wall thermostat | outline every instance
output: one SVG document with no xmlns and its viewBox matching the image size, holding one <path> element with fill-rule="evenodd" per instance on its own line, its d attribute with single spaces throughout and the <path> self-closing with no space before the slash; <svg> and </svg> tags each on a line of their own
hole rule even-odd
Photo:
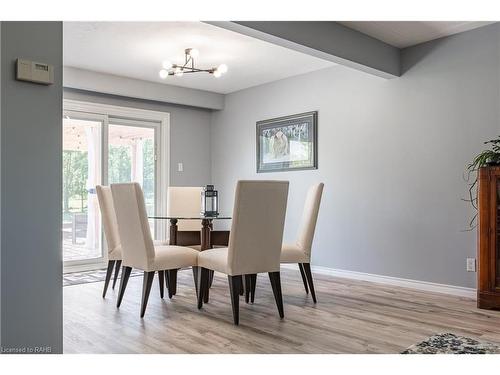
<svg viewBox="0 0 500 375">
<path fill-rule="evenodd" d="M 36 62 L 24 59 L 18 58 L 16 65 L 16 79 L 22 81 L 34 82 L 39 84 L 50 85 L 54 83 L 54 70 L 53 66 L 48 64 Z"/>
</svg>

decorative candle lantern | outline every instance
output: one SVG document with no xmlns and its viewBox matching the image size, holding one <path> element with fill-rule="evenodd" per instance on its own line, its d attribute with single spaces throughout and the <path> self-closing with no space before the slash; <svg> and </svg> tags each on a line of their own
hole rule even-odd
<svg viewBox="0 0 500 375">
<path fill-rule="evenodd" d="M 218 191 L 214 189 L 214 185 L 206 185 L 201 193 L 201 205 L 202 209 L 201 214 L 206 217 L 213 217 L 218 215 Z"/>
</svg>

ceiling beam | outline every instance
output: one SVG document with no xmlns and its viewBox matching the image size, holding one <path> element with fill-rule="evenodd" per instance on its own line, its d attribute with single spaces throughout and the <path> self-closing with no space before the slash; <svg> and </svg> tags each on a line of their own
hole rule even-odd
<svg viewBox="0 0 500 375">
<path fill-rule="evenodd" d="M 332 21 L 227 21 L 215 21 L 206 23 L 236 32 L 300 52 L 343 65 L 385 78 L 394 78 L 400 76 L 400 53 L 399 49 L 367 35 Z"/>
</svg>

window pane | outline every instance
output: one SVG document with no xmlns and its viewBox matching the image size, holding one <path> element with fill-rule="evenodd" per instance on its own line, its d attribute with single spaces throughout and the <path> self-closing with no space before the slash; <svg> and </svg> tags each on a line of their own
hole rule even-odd
<svg viewBox="0 0 500 375">
<path fill-rule="evenodd" d="M 63 261 L 75 261 L 98 258 L 102 257 L 100 218 L 95 186 L 100 183 L 101 169 L 100 147 L 101 122 L 70 118 L 66 117 L 63 121 L 63 224 L 62 232 L 63 242 Z"/>
<path fill-rule="evenodd" d="M 153 128 L 122 125 L 110 124 L 108 138 L 109 147 L 108 162 L 108 183 L 138 182 L 141 186 L 143 190 L 148 215 L 155 215 L 155 142 L 154 140 L 155 132 Z M 150 220 L 150 226 L 154 237 L 154 223 Z"/>
</svg>

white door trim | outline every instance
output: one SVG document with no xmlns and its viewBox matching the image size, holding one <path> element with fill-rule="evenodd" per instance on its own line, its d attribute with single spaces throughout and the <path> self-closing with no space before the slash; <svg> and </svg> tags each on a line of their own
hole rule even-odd
<svg viewBox="0 0 500 375">
<path fill-rule="evenodd" d="M 161 122 L 169 122 L 170 116 L 170 112 L 165 112 L 141 109 L 129 107 L 120 106 L 98 103 L 81 101 L 68 99 L 63 99 L 63 106 L 65 110 L 69 110 L 83 112 L 90 112 L 112 116 L 156 121 Z"/>
</svg>

